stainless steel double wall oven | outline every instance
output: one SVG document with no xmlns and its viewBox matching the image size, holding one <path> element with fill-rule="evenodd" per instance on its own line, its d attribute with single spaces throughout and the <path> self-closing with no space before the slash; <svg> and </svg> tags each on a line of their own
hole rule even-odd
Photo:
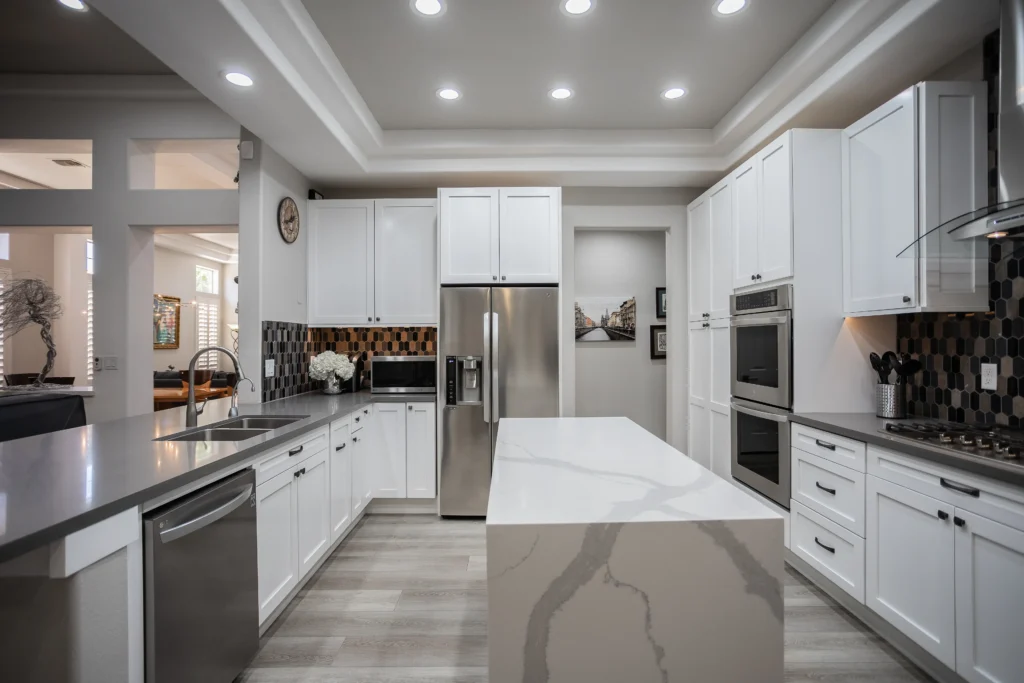
<svg viewBox="0 0 1024 683">
<path fill-rule="evenodd" d="M 789 421 L 792 405 L 792 285 L 786 284 L 754 292 L 731 295 L 731 376 L 732 476 L 788 510 L 790 497 L 790 444 Z"/>
</svg>

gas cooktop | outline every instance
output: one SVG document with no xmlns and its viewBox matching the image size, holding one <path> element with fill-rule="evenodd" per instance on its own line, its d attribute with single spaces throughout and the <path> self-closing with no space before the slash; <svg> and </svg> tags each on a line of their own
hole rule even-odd
<svg viewBox="0 0 1024 683">
<path fill-rule="evenodd" d="M 929 420 L 889 422 L 880 431 L 896 439 L 926 444 L 937 449 L 964 455 L 970 455 L 1003 462 L 1024 467 L 1024 430 L 994 425 L 971 425 Z"/>
</svg>

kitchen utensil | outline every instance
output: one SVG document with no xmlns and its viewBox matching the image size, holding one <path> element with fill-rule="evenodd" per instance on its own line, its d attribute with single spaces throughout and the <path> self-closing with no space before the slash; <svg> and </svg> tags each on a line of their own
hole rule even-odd
<svg viewBox="0 0 1024 683">
<path fill-rule="evenodd" d="M 913 359 L 909 359 L 901 365 L 899 372 L 901 383 L 905 384 L 907 382 L 907 378 L 921 371 L 923 366 L 919 360 Z"/>
<path fill-rule="evenodd" d="M 883 362 L 881 357 L 873 351 L 869 356 L 872 367 L 878 374 L 879 380 L 879 384 L 888 384 L 889 367 Z"/>
<path fill-rule="evenodd" d="M 888 351 L 882 356 L 882 360 L 891 371 L 895 371 L 899 375 L 900 370 L 902 363 L 900 358 L 894 351 Z"/>
</svg>

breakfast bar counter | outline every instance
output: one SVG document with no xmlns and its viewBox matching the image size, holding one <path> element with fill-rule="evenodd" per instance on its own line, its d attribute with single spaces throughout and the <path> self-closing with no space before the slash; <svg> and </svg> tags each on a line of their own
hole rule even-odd
<svg viewBox="0 0 1024 683">
<path fill-rule="evenodd" d="M 501 420 L 495 454 L 487 520 L 490 682 L 534 681 L 724 681 L 770 683 L 783 681 L 783 520 L 776 513 L 626 418 L 505 419 Z"/>
</svg>

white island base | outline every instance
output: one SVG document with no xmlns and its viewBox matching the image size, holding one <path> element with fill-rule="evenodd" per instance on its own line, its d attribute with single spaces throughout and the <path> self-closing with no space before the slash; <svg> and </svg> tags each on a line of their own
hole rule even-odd
<svg viewBox="0 0 1024 683">
<path fill-rule="evenodd" d="M 496 449 L 487 521 L 489 682 L 494 683 L 638 683 L 642 682 L 733 683 L 780 683 L 783 679 L 783 518 L 625 418 L 565 418 L 561 419 L 502 419 Z"/>
</svg>

